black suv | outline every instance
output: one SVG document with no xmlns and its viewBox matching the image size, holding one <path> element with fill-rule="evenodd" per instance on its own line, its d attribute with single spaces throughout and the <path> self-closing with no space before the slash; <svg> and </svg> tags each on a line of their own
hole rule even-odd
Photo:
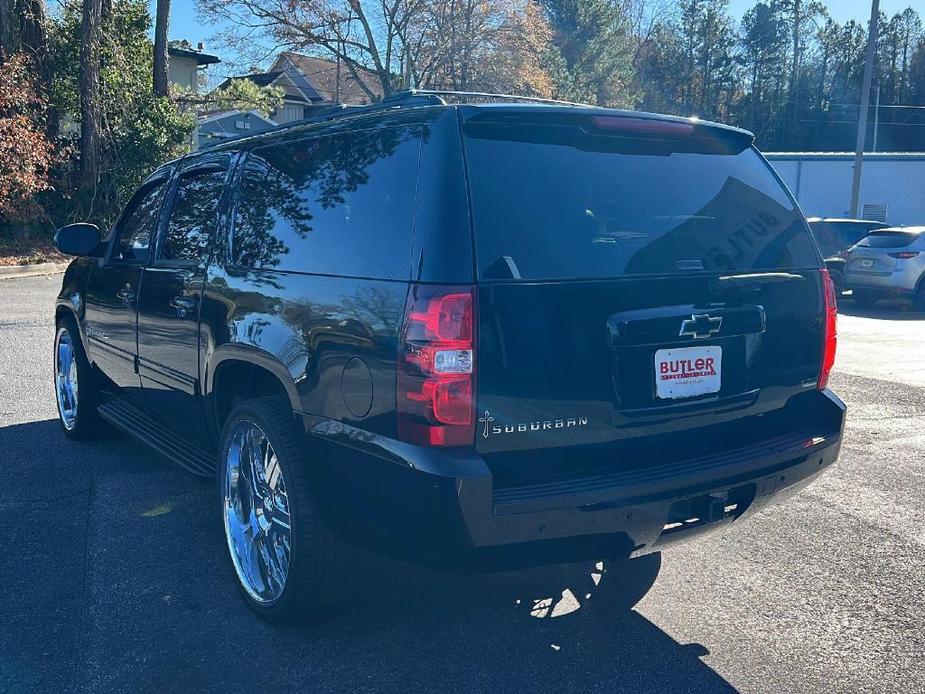
<svg viewBox="0 0 925 694">
<path fill-rule="evenodd" d="M 94 436 L 104 421 L 124 430 L 194 473 L 217 476 L 218 502 L 232 564 L 248 603 L 266 619 L 289 619 L 317 605 L 335 579 L 337 546 L 345 539 L 442 566 L 490 568 L 643 554 L 740 520 L 800 489 L 837 459 L 846 407 L 826 387 L 835 352 L 835 297 L 823 261 L 797 204 L 742 130 L 694 120 L 576 106 L 512 101 L 449 104 L 437 93 L 409 92 L 368 107 L 348 109 L 192 154 L 161 167 L 142 185 L 105 241 L 92 225 L 65 226 L 56 236 L 60 250 L 80 256 L 65 273 L 56 309 L 55 378 L 61 424 L 74 439 Z"/>
</svg>

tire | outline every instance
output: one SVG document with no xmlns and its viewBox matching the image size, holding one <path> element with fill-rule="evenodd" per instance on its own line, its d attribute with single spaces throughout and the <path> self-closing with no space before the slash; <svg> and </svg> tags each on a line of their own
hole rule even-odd
<svg viewBox="0 0 925 694">
<path fill-rule="evenodd" d="M 835 271 L 830 273 L 836 298 L 841 298 L 841 297 L 845 290 L 844 276 L 841 272 Z"/>
<path fill-rule="evenodd" d="M 876 304 L 880 297 L 875 293 L 862 290 L 853 290 L 853 299 L 856 305 L 863 308 L 868 308 L 872 307 Z"/>
<path fill-rule="evenodd" d="M 916 309 L 920 311 L 925 311 L 925 281 L 922 281 L 919 285 L 914 296 L 913 301 Z"/>
<path fill-rule="evenodd" d="M 338 543 L 322 518 L 312 492 L 310 459 L 306 449 L 305 435 L 298 428 L 290 405 L 280 397 L 266 396 L 242 402 L 231 411 L 223 430 L 217 471 L 218 504 L 230 560 L 237 583 L 246 602 L 261 618 L 274 623 L 297 623 L 306 621 L 332 604 L 337 571 Z M 250 466 L 256 458 L 257 467 Z"/>
<path fill-rule="evenodd" d="M 86 440 L 97 438 L 106 431 L 106 426 L 96 410 L 100 402 L 100 393 L 98 384 L 86 355 L 75 319 L 70 315 L 57 320 L 52 365 L 58 415 L 58 420 L 65 434 L 73 439 Z"/>
</svg>

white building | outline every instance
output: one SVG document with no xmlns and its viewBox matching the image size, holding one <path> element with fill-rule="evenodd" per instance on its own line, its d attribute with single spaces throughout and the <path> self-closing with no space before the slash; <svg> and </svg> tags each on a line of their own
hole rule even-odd
<svg viewBox="0 0 925 694">
<path fill-rule="evenodd" d="M 859 200 L 859 217 L 884 221 L 896 225 L 925 225 L 925 153 L 865 153 Z M 835 217 L 850 217 L 850 208 L 854 153 L 765 153 L 767 157 L 796 198 L 806 216 Z"/>
</svg>

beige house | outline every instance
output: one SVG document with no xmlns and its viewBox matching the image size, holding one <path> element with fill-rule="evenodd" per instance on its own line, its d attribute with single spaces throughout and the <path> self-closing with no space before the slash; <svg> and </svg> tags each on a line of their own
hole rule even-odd
<svg viewBox="0 0 925 694">
<path fill-rule="evenodd" d="M 292 52 L 283 52 L 276 59 L 268 71 L 231 78 L 232 80 L 247 79 L 260 86 L 275 86 L 281 88 L 284 94 L 284 105 L 271 115 L 272 120 L 280 124 L 301 120 L 316 110 L 336 104 L 364 105 L 381 98 L 381 89 L 378 85 L 378 78 L 375 73 L 362 68 L 358 70 L 371 94 L 367 92 L 353 76 L 348 68 L 339 62 Z"/>
<path fill-rule="evenodd" d="M 168 82 L 198 94 L 200 83 L 200 79 L 208 65 L 220 63 L 220 59 L 216 56 L 205 53 L 203 44 L 199 43 L 197 48 L 193 48 L 188 41 L 170 41 L 168 45 Z"/>
</svg>

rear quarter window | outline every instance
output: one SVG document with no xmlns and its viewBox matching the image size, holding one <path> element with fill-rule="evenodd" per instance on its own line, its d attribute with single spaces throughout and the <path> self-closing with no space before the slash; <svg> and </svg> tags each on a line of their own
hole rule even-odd
<svg viewBox="0 0 925 694">
<path fill-rule="evenodd" d="M 410 252 L 420 144 L 420 129 L 398 127 L 293 140 L 258 148 L 249 154 L 241 180 L 235 216 L 232 250 L 232 262 L 240 267 L 384 279 L 407 279 L 410 272 Z"/>
<path fill-rule="evenodd" d="M 831 221 L 810 221 L 810 227 L 824 257 L 835 256 L 857 243 L 872 231 L 884 226 L 872 223 Z"/>
<path fill-rule="evenodd" d="M 225 182 L 227 172 L 222 170 L 186 174 L 180 177 L 169 215 L 166 232 L 160 250 L 160 258 L 168 263 L 198 263 L 205 257 L 211 237 L 216 227 L 218 208 Z"/>
<path fill-rule="evenodd" d="M 857 243 L 868 234 L 877 229 L 883 227 L 875 224 L 868 225 L 868 224 L 861 225 L 853 224 L 842 224 L 840 227 L 842 242 L 845 248 L 849 247 Z"/>
<path fill-rule="evenodd" d="M 820 259 L 806 222 L 776 178 L 754 149 L 725 149 L 709 142 L 701 149 L 688 141 L 675 147 L 663 140 L 649 149 L 636 138 L 588 136 L 581 128 L 469 123 L 464 127 L 479 272 L 483 279 L 549 279 L 592 278 L 705 271 L 722 273 L 818 267 Z"/>
<path fill-rule="evenodd" d="M 845 244 L 843 236 L 838 227 L 831 223 L 827 222 L 811 222 L 810 227 L 817 243 L 824 257 L 836 255 L 844 248 L 852 244 L 851 243 Z"/>
</svg>

